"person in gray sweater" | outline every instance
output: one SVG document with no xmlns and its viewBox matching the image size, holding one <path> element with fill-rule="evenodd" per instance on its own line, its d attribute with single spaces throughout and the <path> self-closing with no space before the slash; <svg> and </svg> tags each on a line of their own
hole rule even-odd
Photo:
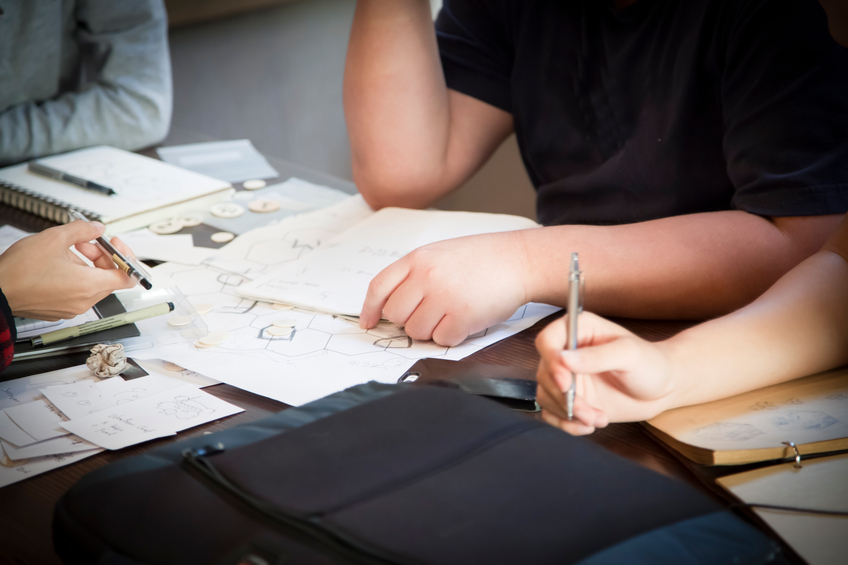
<svg viewBox="0 0 848 565">
<path fill-rule="evenodd" d="M 161 0 L 0 0 L 0 166 L 89 146 L 104 144 L 130 150 L 138 149 L 162 141 L 168 132 L 172 108 L 172 83 L 167 37 L 167 16 Z"/>
</svg>

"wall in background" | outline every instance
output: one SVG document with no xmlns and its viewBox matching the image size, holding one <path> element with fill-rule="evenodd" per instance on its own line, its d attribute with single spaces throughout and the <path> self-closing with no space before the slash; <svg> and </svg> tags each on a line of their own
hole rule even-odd
<svg viewBox="0 0 848 565">
<path fill-rule="evenodd" d="M 174 110 L 172 143 L 218 139 L 250 139 L 261 152 L 351 180 L 350 153 L 342 106 L 342 80 L 347 43 L 355 3 L 350 0 L 310 0 L 282 3 L 278 0 L 250 0 L 251 11 L 172 28 L 170 36 L 174 81 Z M 518 156 L 515 140 L 512 136 L 471 180 L 439 204 L 441 208 L 511 213 L 534 217 L 534 193 Z M 169 8 L 191 12 L 184 6 L 196 0 L 169 0 Z M 226 0 L 215 0 L 209 6 L 226 12 Z M 256 10 L 268 1 L 275 6 Z M 206 19 L 208 14 L 196 12 L 198 19 Z M 431 4 L 441 4 L 441 0 L 431 0 Z"/>
</svg>

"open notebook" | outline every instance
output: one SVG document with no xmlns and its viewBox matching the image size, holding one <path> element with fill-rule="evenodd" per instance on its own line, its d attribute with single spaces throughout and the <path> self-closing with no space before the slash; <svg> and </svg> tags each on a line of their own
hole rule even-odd
<svg viewBox="0 0 848 565">
<path fill-rule="evenodd" d="M 385 208 L 369 216 L 325 243 L 304 257 L 288 263 L 271 273 L 236 289 L 236 294 L 253 299 L 287 304 L 330 314 L 359 316 L 370 281 L 383 269 L 418 247 L 442 240 L 478 234 L 535 228 L 539 225 L 524 217 L 499 214 Z"/>
<path fill-rule="evenodd" d="M 37 160 L 56 169 L 105 185 L 113 189 L 117 194 L 110 196 L 29 173 L 25 163 L 0 169 L 0 202 L 61 223 L 68 222 L 67 210 L 72 207 L 90 218 L 106 224 L 108 233 L 120 233 L 145 226 L 157 220 L 173 216 L 187 210 L 202 208 L 230 197 L 232 189 L 229 183 L 133 153 L 107 146 L 98 146 Z"/>
<path fill-rule="evenodd" d="M 736 465 L 794 457 L 794 451 L 788 443 L 793 442 L 802 456 L 848 449 L 848 367 L 790 381 L 707 403 L 674 409 L 663 413 L 648 421 L 645 425 L 650 432 L 696 463 L 711 465 Z"/>
</svg>

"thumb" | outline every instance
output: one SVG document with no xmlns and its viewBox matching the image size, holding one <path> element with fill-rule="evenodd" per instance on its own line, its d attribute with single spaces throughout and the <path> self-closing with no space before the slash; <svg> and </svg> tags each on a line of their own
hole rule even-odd
<svg viewBox="0 0 848 565">
<path fill-rule="evenodd" d="M 69 247 L 77 243 L 90 241 L 99 237 L 105 232 L 105 226 L 99 222 L 86 222 L 82 220 L 77 220 L 68 224 L 54 228 L 57 232 L 64 246 Z"/>
</svg>

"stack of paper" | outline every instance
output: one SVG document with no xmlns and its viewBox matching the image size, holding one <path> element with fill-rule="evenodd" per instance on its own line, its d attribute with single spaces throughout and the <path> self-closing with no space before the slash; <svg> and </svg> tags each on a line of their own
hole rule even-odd
<svg viewBox="0 0 848 565">
<path fill-rule="evenodd" d="M 117 377 L 102 381 L 92 376 L 86 367 L 76 367 L 2 383 L 4 396 L 0 404 L 0 440 L 5 456 L 0 472 L 0 487 L 97 453 L 104 449 L 118 449 L 148 440 L 171 435 L 188 428 L 237 413 L 243 410 L 202 391 L 196 385 L 188 384 L 180 377 L 153 373 L 147 376 L 127 381 Z"/>
</svg>

